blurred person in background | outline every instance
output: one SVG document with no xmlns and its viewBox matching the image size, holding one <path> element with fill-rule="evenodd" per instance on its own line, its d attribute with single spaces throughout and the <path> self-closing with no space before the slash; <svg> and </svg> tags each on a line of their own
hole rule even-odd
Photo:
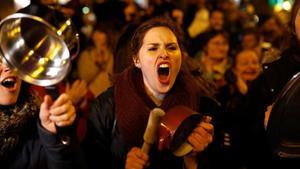
<svg viewBox="0 0 300 169">
<path fill-rule="evenodd" d="M 187 14 L 185 20 L 185 24 L 188 34 L 191 39 L 195 38 L 197 35 L 205 31 L 209 26 L 209 10 L 207 6 L 206 5 L 206 1 L 204 0 L 198 0 L 194 1 L 189 1 L 189 3 L 187 9 Z"/>
<path fill-rule="evenodd" d="M 220 114 L 216 115 L 219 117 L 220 124 L 219 128 L 216 127 L 219 133 L 216 133 L 215 141 L 217 145 L 217 150 L 216 154 L 212 160 L 217 160 L 213 163 L 214 167 L 212 168 L 221 168 L 240 169 L 245 168 L 246 164 L 245 162 L 246 160 L 245 149 L 247 145 L 245 143 L 245 139 L 247 134 L 244 129 L 244 122 L 245 114 L 241 109 L 245 101 L 245 97 L 252 82 L 257 78 L 261 71 L 261 65 L 259 59 L 259 57 L 255 51 L 251 50 L 242 50 L 235 55 L 232 66 L 226 73 L 225 77 L 226 81 L 226 85 L 219 90 L 216 95 L 217 100 L 221 103 L 222 110 Z"/>
<path fill-rule="evenodd" d="M 259 54 L 261 53 L 260 49 L 261 45 L 261 38 L 259 32 L 254 28 L 248 28 L 250 29 L 245 29 L 241 35 L 241 50 L 254 50 Z"/>
<path fill-rule="evenodd" d="M 219 31 L 224 29 L 224 14 L 221 10 L 215 9 L 211 11 L 210 12 L 209 23 L 209 27 L 202 33 L 201 33 L 194 38 L 192 40 L 191 38 L 189 52 L 192 57 L 195 57 L 196 53 L 200 50 L 199 49 L 203 48 L 205 42 L 206 36 L 209 36 L 209 32 L 212 31 Z"/>
<path fill-rule="evenodd" d="M 93 93 L 94 97 L 98 96 L 101 93 L 107 89 L 111 84 L 110 76 L 113 70 L 113 58 L 112 51 L 110 47 L 110 41 L 111 41 L 109 33 L 102 25 L 98 25 L 93 32 L 92 37 L 92 43 L 93 45 L 87 48 L 81 52 L 77 61 L 77 65 L 78 77 L 86 82 L 89 90 Z"/>
<path fill-rule="evenodd" d="M 261 46 L 262 50 L 261 56 L 262 58 L 262 63 L 269 63 L 278 59 L 279 59 L 280 55 L 280 51 L 284 49 L 284 36 L 286 33 L 285 29 L 283 25 L 279 19 L 275 16 L 272 16 L 264 19 L 262 22 L 259 28 L 260 34 L 262 38 Z"/>
<path fill-rule="evenodd" d="M 229 41 L 229 37 L 226 31 L 222 30 L 216 31 L 217 30 L 213 30 L 208 32 L 206 37 L 205 40 L 205 44 L 201 51 L 198 53 L 198 57 L 195 58 L 199 60 L 203 74 L 203 75 L 206 79 L 215 83 L 218 89 L 223 86 L 226 82 L 224 77 L 226 70 L 230 67 L 231 63 L 230 57 L 229 56 L 230 48 Z"/>
</svg>

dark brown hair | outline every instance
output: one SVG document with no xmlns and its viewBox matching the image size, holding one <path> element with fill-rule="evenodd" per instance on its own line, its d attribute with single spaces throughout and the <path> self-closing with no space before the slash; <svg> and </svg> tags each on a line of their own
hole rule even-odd
<svg viewBox="0 0 300 169">
<path fill-rule="evenodd" d="M 157 17 L 150 19 L 140 25 L 136 30 L 131 38 L 130 49 L 131 52 L 129 53 L 132 58 L 138 57 L 137 56 L 137 55 L 140 49 L 143 44 L 143 40 L 144 38 L 146 33 L 151 29 L 155 27 L 166 27 L 170 29 L 174 34 L 176 36 L 179 47 L 180 47 L 181 53 L 184 53 L 185 51 L 184 42 L 184 38 L 183 31 L 178 26 L 175 22 L 173 22 L 171 18 L 167 17 Z"/>
<path fill-rule="evenodd" d="M 230 38 L 228 32 L 227 32 L 224 30 L 211 30 L 206 33 L 205 34 L 203 40 L 203 46 L 200 47 L 202 51 L 203 50 L 206 54 L 207 52 L 207 46 L 210 40 L 214 38 L 219 35 L 222 35 L 226 40 L 229 46 L 230 46 Z"/>
</svg>

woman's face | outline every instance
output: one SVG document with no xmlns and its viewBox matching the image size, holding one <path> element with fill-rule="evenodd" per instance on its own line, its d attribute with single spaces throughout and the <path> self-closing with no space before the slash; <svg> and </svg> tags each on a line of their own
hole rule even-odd
<svg viewBox="0 0 300 169">
<path fill-rule="evenodd" d="M 207 48 L 207 55 L 210 60 L 214 60 L 217 63 L 221 62 L 225 59 L 227 58 L 229 49 L 229 45 L 227 40 L 223 35 L 219 34 L 208 41 Z"/>
<path fill-rule="evenodd" d="M 143 43 L 139 51 L 136 59 L 134 60 L 135 66 L 141 69 L 143 76 L 143 80 L 146 87 L 154 96 L 159 97 L 166 94 L 172 87 L 175 81 L 181 66 L 181 51 L 175 35 L 169 28 L 165 27 L 154 27 L 149 30 L 144 36 Z"/>
<path fill-rule="evenodd" d="M 223 27 L 224 21 L 224 17 L 222 12 L 218 11 L 214 11 L 211 15 L 210 20 L 210 26 L 215 30 L 221 30 Z"/>
<path fill-rule="evenodd" d="M 257 55 L 254 51 L 250 51 L 244 51 L 238 54 L 237 58 L 236 59 L 236 64 L 234 68 L 234 71 L 236 75 L 246 82 L 248 81 L 252 81 L 257 78 L 258 74 L 259 76 L 260 68 L 259 59 Z"/>
<path fill-rule="evenodd" d="M 7 66 L 0 62 L 0 94 L 1 92 L 0 99 L 0 105 L 12 105 L 16 103 L 18 98 L 21 86 L 21 81 Z"/>
<path fill-rule="evenodd" d="M 97 49 L 102 49 L 107 47 L 107 37 L 105 33 L 100 31 L 95 31 L 93 34 L 92 38 L 95 45 Z"/>
<path fill-rule="evenodd" d="M 242 41 L 242 45 L 243 49 L 255 49 L 258 45 L 258 44 L 255 34 L 247 34 L 243 36 Z"/>
<path fill-rule="evenodd" d="M 296 15 L 295 22 L 295 31 L 298 39 L 300 42 L 300 8 L 299 8 Z"/>
</svg>

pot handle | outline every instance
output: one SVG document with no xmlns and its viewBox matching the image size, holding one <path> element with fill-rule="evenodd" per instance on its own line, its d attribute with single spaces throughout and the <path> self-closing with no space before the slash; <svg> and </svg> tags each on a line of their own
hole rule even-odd
<svg viewBox="0 0 300 169">
<path fill-rule="evenodd" d="M 80 51 L 80 45 L 79 34 L 77 33 L 76 32 L 75 37 L 75 38 L 71 41 L 75 43 L 71 43 L 68 45 L 68 49 L 70 49 L 70 55 L 71 60 L 74 60 L 78 55 Z M 71 51 L 75 51 L 75 53 L 71 52 Z"/>
<path fill-rule="evenodd" d="M 154 108 L 150 113 L 146 129 L 144 133 L 143 139 L 144 137 L 144 142 L 141 149 L 143 149 L 141 150 L 147 154 L 149 153 L 152 145 L 157 141 L 158 137 L 158 132 L 160 124 L 161 119 L 165 114 L 165 113 L 162 109 L 158 108 Z"/>
</svg>

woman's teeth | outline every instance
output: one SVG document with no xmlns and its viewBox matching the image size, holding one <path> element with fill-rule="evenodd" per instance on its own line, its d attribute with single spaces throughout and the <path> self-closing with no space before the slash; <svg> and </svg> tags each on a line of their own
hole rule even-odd
<svg viewBox="0 0 300 169">
<path fill-rule="evenodd" d="M 167 64 L 162 64 L 158 66 L 160 67 L 158 68 L 168 68 L 170 66 Z"/>
</svg>

